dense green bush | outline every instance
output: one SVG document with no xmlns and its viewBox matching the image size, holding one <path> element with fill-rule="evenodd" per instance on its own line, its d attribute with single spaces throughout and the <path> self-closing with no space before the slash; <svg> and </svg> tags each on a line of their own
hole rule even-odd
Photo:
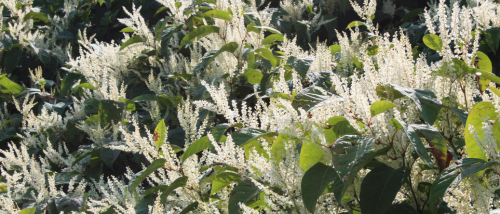
<svg viewBox="0 0 500 214">
<path fill-rule="evenodd" d="M 361 213 L 486 213 L 500 206 L 500 115 L 500 79 L 496 74 L 500 64 L 500 2 L 487 0 L 439 1 L 367 0 L 363 2 L 346 0 L 68 0 L 5 0 L 0 3 L 0 190 L 0 213 Z"/>
</svg>

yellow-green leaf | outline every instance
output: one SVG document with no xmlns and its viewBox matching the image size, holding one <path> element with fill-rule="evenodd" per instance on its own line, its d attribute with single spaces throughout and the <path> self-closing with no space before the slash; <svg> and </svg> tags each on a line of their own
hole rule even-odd
<svg viewBox="0 0 500 214">
<path fill-rule="evenodd" d="M 154 133 L 154 140 L 153 138 L 156 148 L 158 148 L 159 149 L 164 143 L 166 139 L 167 132 L 165 122 L 164 124 L 164 120 L 161 120 L 156 127 Z"/>
</svg>

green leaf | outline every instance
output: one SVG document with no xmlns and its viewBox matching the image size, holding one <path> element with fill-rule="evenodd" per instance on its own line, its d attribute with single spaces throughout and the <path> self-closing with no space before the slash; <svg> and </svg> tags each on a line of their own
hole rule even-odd
<svg viewBox="0 0 500 214">
<path fill-rule="evenodd" d="M 304 141 L 300 152 L 299 163 L 300 168 L 306 171 L 315 164 L 319 162 L 321 162 L 325 163 L 329 162 L 331 158 L 330 159 L 331 154 L 327 148 L 323 148 L 322 146 L 312 142 L 308 141 L 305 142 Z"/>
<path fill-rule="evenodd" d="M 156 97 L 158 105 L 159 105 L 161 109 L 176 109 L 183 99 L 183 96 L 181 95 L 177 95 L 176 97 L 172 97 L 163 94 L 157 97 Z"/>
<path fill-rule="evenodd" d="M 72 72 L 68 73 L 67 74 L 63 79 L 61 85 L 61 96 L 68 96 L 71 89 L 74 84 L 78 82 L 82 77 L 82 75 L 77 73 L 70 73 Z"/>
<path fill-rule="evenodd" d="M 488 117 L 490 121 L 495 121 L 493 128 L 493 138 L 496 139 L 497 149 L 500 149 L 500 123 L 498 123 L 499 117 L 496 111 L 495 105 L 490 102 L 478 102 L 474 107 L 469 114 L 466 124 L 465 137 L 466 146 L 468 157 L 481 159 L 486 161 L 488 160 L 485 153 L 480 146 L 478 140 L 483 140 L 485 136 L 484 135 L 483 124 L 484 118 Z M 474 131 L 480 139 L 475 139 L 471 129 L 471 125 Z"/>
<path fill-rule="evenodd" d="M 461 121 L 464 126 L 465 127 L 467 119 L 468 119 L 469 112 L 466 111 L 461 109 L 451 107 L 447 107 L 451 110 L 459 117 Z"/>
<path fill-rule="evenodd" d="M 420 157 L 425 164 L 431 168 L 435 168 L 432 161 L 427 153 L 427 151 L 422 142 L 419 135 L 418 134 L 415 129 L 412 128 L 412 126 L 407 126 L 403 121 L 399 120 L 397 120 L 404 130 L 411 143 L 412 143 L 415 148 L 416 152 Z"/>
<path fill-rule="evenodd" d="M 376 88 L 376 92 L 377 94 L 380 98 L 388 100 L 393 101 L 400 98 L 402 98 L 406 95 L 404 95 L 400 92 L 396 90 L 390 85 L 378 85 Z"/>
<path fill-rule="evenodd" d="M 77 158 L 75 160 L 72 164 L 73 167 L 76 163 L 77 163 L 84 159 L 86 157 L 90 155 L 94 155 L 98 152 L 96 151 L 90 151 L 92 152 L 88 152 L 82 155 L 81 155 Z"/>
<path fill-rule="evenodd" d="M 34 214 L 36 211 L 36 207 L 31 207 L 33 208 L 29 208 L 21 210 L 19 214 Z"/>
<path fill-rule="evenodd" d="M 373 56 L 377 54 L 378 52 L 379 46 L 377 45 L 373 45 L 375 46 L 370 46 L 372 47 L 367 48 L 367 51 L 369 56 Z"/>
<path fill-rule="evenodd" d="M 450 187 L 453 186 L 453 189 L 457 187 L 461 180 L 465 179 L 467 177 L 475 174 L 478 172 L 488 168 L 493 164 L 497 164 L 497 162 L 487 162 L 483 160 L 474 158 L 466 158 L 457 161 L 444 170 L 436 179 L 431 186 L 429 200 L 429 205 L 433 214 L 437 213 L 439 206 L 442 201 L 442 199 Z M 461 171 L 457 171 L 458 168 Z"/>
<path fill-rule="evenodd" d="M 165 10 L 169 8 L 164 6 L 163 7 L 159 7 L 161 8 L 157 10 L 154 15 L 155 16 Z"/>
<path fill-rule="evenodd" d="M 100 100 L 99 103 L 98 115 L 100 123 L 103 128 L 112 123 L 115 124 L 121 121 L 123 112 L 125 107 L 125 103 L 109 100 Z"/>
<path fill-rule="evenodd" d="M 79 88 L 86 88 L 92 90 L 96 90 L 97 88 L 91 84 L 89 83 L 82 83 L 78 85 L 72 88 L 71 87 L 71 91 L 74 91 Z"/>
<path fill-rule="evenodd" d="M 496 83 L 496 84 L 500 84 L 500 77 L 499 77 L 494 74 L 490 72 L 485 71 L 477 69 L 473 69 L 472 71 L 478 76 L 481 78 L 484 78 L 492 81 Z"/>
<path fill-rule="evenodd" d="M 154 131 L 154 142 L 157 149 L 160 149 L 161 147 L 165 142 L 167 134 L 167 131 L 166 126 L 163 119 L 157 124 L 157 125 Z"/>
<path fill-rule="evenodd" d="M 396 204 L 392 204 L 389 209 L 385 214 L 419 214 L 419 212 L 417 212 L 413 206 L 406 202 L 401 202 L 403 203 Z"/>
<path fill-rule="evenodd" d="M 14 69 L 18 66 L 20 62 L 22 57 L 23 57 L 23 53 L 22 49 L 18 48 L 11 48 L 11 49 L 7 51 L 3 54 L 4 60 L 3 58 L 4 67 L 3 65 L 4 70 L 7 74 L 11 74 Z"/>
<path fill-rule="evenodd" d="M 134 102 L 130 100 L 123 98 L 119 98 L 119 100 L 125 103 L 125 107 L 127 111 L 131 112 L 136 110 L 136 107 Z"/>
<path fill-rule="evenodd" d="M 130 27 L 125 27 L 127 28 L 123 28 L 120 32 L 135 32 L 135 30 Z"/>
<path fill-rule="evenodd" d="M 339 45 L 331 45 L 329 48 L 332 55 L 333 55 L 338 52 L 341 52 L 341 46 Z"/>
<path fill-rule="evenodd" d="M 420 135 L 418 136 L 424 137 L 429 144 L 439 166 L 440 171 L 444 170 L 448 165 L 448 148 L 447 144 L 448 144 L 447 140 L 442 136 L 438 130 L 431 126 L 424 124 L 413 124 L 408 126 L 408 130 L 412 129 L 416 131 Z"/>
<path fill-rule="evenodd" d="M 398 91 L 403 95 L 413 100 L 416 105 L 419 109 L 421 113 L 421 116 L 429 125 L 433 125 L 442 107 L 442 104 L 440 100 L 436 98 L 436 95 L 432 91 L 428 90 L 413 89 L 401 87 L 396 85 L 392 85 L 393 88 Z"/>
<path fill-rule="evenodd" d="M 424 34 L 423 40 L 424 44 L 428 46 L 429 48 L 437 51 L 441 51 L 443 46 L 443 43 L 440 37 L 434 34 L 426 34 L 425 36 Z"/>
<path fill-rule="evenodd" d="M 139 35 L 136 35 L 130 38 L 124 43 L 121 46 L 119 50 L 121 51 L 122 50 L 126 47 L 133 44 L 141 42 L 145 42 L 147 40 Z"/>
<path fill-rule="evenodd" d="M 361 212 L 364 214 L 379 214 L 388 211 L 401 187 L 405 182 L 406 177 L 409 175 L 409 170 L 405 168 L 394 169 L 384 164 L 375 168 L 369 172 L 363 180 L 361 185 L 360 198 Z"/>
<path fill-rule="evenodd" d="M 397 107 L 396 105 L 389 101 L 376 101 L 378 102 L 374 102 L 370 107 L 371 118 L 390 109 L 393 108 Z"/>
<path fill-rule="evenodd" d="M 491 61 L 488 57 L 487 55 L 482 52 L 478 51 L 476 54 L 478 62 L 477 63 L 477 69 L 492 73 L 492 65 Z M 491 80 L 480 77 L 479 80 L 479 84 L 481 93 L 486 90 L 487 86 L 488 87 Z"/>
<path fill-rule="evenodd" d="M 255 54 L 256 53 L 266 59 L 270 61 L 273 69 L 276 65 L 276 59 L 271 51 L 272 50 L 270 50 L 266 48 L 260 48 L 256 50 L 255 49 Z"/>
<path fill-rule="evenodd" d="M 496 50 L 498 50 L 500 41 L 500 28 L 496 27 L 497 28 L 491 28 L 487 30 L 486 31 L 486 41 L 491 50 L 493 51 L 496 56 Z"/>
<path fill-rule="evenodd" d="M 143 195 L 147 195 L 155 193 L 159 191 L 163 191 L 167 189 L 170 186 L 166 185 L 158 185 L 160 186 L 156 186 L 148 189 L 141 194 Z"/>
<path fill-rule="evenodd" d="M 345 117 L 339 116 L 334 116 L 336 117 L 329 118 L 327 122 L 327 126 L 325 131 L 325 135 L 327 142 L 332 143 L 336 141 L 339 138 L 345 135 L 352 135 L 360 133 L 349 123 L 349 122 Z"/>
<path fill-rule="evenodd" d="M 215 18 L 217 18 L 225 20 L 229 22 L 231 22 L 232 18 L 230 17 L 232 16 L 229 12 L 221 10 L 212 10 L 205 12 L 204 15 L 207 16 Z"/>
<path fill-rule="evenodd" d="M 160 158 L 162 159 L 157 159 L 153 161 L 143 173 L 134 180 L 129 188 L 130 191 L 132 191 L 145 179 L 151 174 L 158 169 L 164 167 L 165 163 L 166 163 L 166 159 Z"/>
<path fill-rule="evenodd" d="M 160 196 L 160 203 L 163 204 L 167 199 L 167 198 L 176 188 L 183 187 L 185 186 L 188 180 L 188 178 L 187 176 L 183 176 L 178 178 L 171 183 L 168 188 L 165 189 Z"/>
<path fill-rule="evenodd" d="M 234 145 L 242 146 L 252 140 L 258 139 L 258 138 L 267 136 L 268 137 L 272 136 L 276 136 L 279 134 L 275 132 L 267 132 L 263 130 L 254 128 L 243 128 L 237 131 L 236 131 L 231 134 L 233 142 L 236 144 Z"/>
<path fill-rule="evenodd" d="M 230 42 L 232 43 L 228 43 L 223 46 L 218 50 L 213 50 L 206 52 L 202 59 L 202 62 L 195 66 L 195 67 L 193 70 L 194 73 L 199 73 L 201 70 L 202 69 L 206 68 L 215 58 L 223 52 L 227 51 L 232 53 L 238 48 L 238 44 L 235 42 Z"/>
<path fill-rule="evenodd" d="M 100 155 L 101 159 L 109 168 L 113 168 L 113 164 L 118 157 L 121 151 L 122 150 L 116 150 L 107 148 L 104 148 L 100 149 Z"/>
<path fill-rule="evenodd" d="M 301 186 L 302 198 L 305 206 L 309 212 L 314 213 L 318 198 L 322 195 L 329 183 L 333 182 L 336 177 L 338 176 L 334 169 L 331 167 L 319 162 L 306 171 L 302 179 Z"/>
<path fill-rule="evenodd" d="M 191 42 L 195 40 L 205 36 L 212 33 L 219 33 L 219 27 L 207 25 L 203 25 L 199 27 L 198 27 L 188 34 L 181 40 L 179 48 L 183 48 L 188 42 Z"/>
<path fill-rule="evenodd" d="M 266 38 L 262 40 L 262 45 L 266 45 L 266 44 L 278 41 L 283 41 L 284 38 L 282 34 L 272 34 L 266 37 Z"/>
<path fill-rule="evenodd" d="M 240 181 L 233 189 L 230 194 L 230 197 L 228 203 L 228 213 L 231 214 L 239 214 L 240 212 L 240 208 L 239 203 L 246 203 L 247 201 L 255 196 L 261 192 L 261 191 L 251 180 L 247 179 L 246 180 Z"/>
<path fill-rule="evenodd" d="M 197 208 L 199 204 L 199 202 L 195 201 L 197 202 L 194 202 L 185 207 L 179 214 L 186 214 L 190 212 L 190 211 L 194 211 L 196 208 L 197 210 Z"/>
<path fill-rule="evenodd" d="M 489 89 L 498 96 L 500 97 L 500 90 L 495 87 L 488 86 L 488 90 Z"/>
<path fill-rule="evenodd" d="M 258 84 L 260 83 L 263 76 L 263 75 L 260 71 L 253 69 L 246 69 L 244 73 L 241 75 L 245 76 L 250 84 Z"/>
<path fill-rule="evenodd" d="M 5 93 L 3 94 L 12 93 L 17 94 L 24 90 L 24 88 L 18 84 L 12 81 L 8 78 L 7 79 L 6 74 L 2 74 L 4 75 L 0 75 L 0 93 Z"/>
<path fill-rule="evenodd" d="M 313 59 L 309 58 L 303 58 L 289 57 L 288 60 L 288 62 L 301 77 L 303 79 L 305 79 L 307 75 L 307 73 L 311 65 L 312 65 Z"/>
<path fill-rule="evenodd" d="M 156 95 L 154 94 L 145 94 L 138 96 L 132 99 L 133 102 L 139 102 L 148 101 L 152 101 L 156 100 Z"/>
<path fill-rule="evenodd" d="M 346 29 L 359 26 L 366 26 L 366 24 L 362 22 L 358 21 L 351 21 L 353 22 L 349 23 L 347 27 L 346 28 Z"/>
<path fill-rule="evenodd" d="M 276 29 L 272 28 L 273 27 L 263 26 L 253 26 L 250 28 L 253 28 L 262 29 L 270 32 L 276 34 L 282 34 L 281 32 Z"/>
<path fill-rule="evenodd" d="M 192 155 L 193 155 L 204 150 L 209 148 L 212 145 L 208 137 L 209 136 L 205 136 L 201 138 L 192 143 L 181 156 L 181 162 L 183 162 Z"/>
<path fill-rule="evenodd" d="M 233 182 L 239 182 L 241 181 L 241 177 L 237 174 L 233 172 L 222 172 L 215 177 L 212 183 L 212 187 L 210 195 L 213 195 L 224 188 L 225 187 L 229 185 Z"/>
<path fill-rule="evenodd" d="M 32 12 L 34 11 L 27 13 L 24 17 L 24 21 L 28 20 L 29 19 L 39 20 L 44 22 L 47 23 L 49 22 L 49 20 L 47 16 L 47 14 L 39 12 Z"/>
</svg>

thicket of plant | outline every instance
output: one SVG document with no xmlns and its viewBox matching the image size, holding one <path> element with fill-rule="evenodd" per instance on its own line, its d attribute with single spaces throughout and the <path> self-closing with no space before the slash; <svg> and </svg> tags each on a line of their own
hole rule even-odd
<svg viewBox="0 0 500 214">
<path fill-rule="evenodd" d="M 0 6 L 0 213 L 360 213 L 366 214 L 421 213 L 486 213 L 500 206 L 500 96 L 498 70 L 500 66 L 500 2 L 488 0 L 411 1 L 399 0 L 280 0 L 2 0 Z"/>
</svg>

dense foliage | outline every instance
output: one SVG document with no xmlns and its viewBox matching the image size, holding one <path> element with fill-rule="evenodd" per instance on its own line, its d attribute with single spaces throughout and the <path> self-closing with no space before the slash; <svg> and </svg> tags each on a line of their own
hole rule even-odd
<svg viewBox="0 0 500 214">
<path fill-rule="evenodd" d="M 500 206 L 500 96 L 498 70 L 500 66 L 500 2 L 490 0 L 443 0 L 417 1 L 395 0 L 272 0 L 2 0 L 0 6 L 0 213 L 349 213 L 486 213 Z"/>
</svg>

